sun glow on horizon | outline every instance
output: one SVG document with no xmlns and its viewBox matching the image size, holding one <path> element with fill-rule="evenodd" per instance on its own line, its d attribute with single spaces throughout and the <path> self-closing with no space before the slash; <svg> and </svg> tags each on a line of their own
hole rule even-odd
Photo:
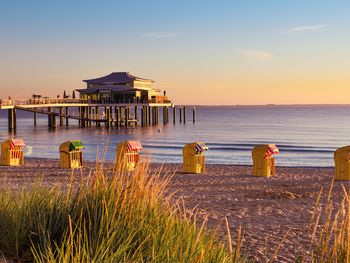
<svg viewBox="0 0 350 263">
<path fill-rule="evenodd" d="M 350 100 L 345 95 L 350 85 L 348 70 L 350 66 L 350 54 L 348 50 L 350 38 L 346 32 L 350 25 L 350 19 L 346 11 L 350 6 L 348 2 L 330 3 L 320 3 L 315 0 L 305 2 L 300 0 L 286 3 L 272 1 L 228 2 L 195 1 L 191 2 L 181 1 L 174 3 L 158 1 L 146 4 L 141 1 L 130 3 L 107 1 L 105 5 L 91 2 L 78 2 L 61 1 L 51 5 L 37 1 L 19 4 L 9 1 L 3 1 L 0 19 L 1 27 L 0 56 L 1 97 L 27 98 L 34 94 L 55 97 L 65 90 L 69 95 L 73 90 L 85 87 L 81 80 L 105 75 L 117 71 L 128 71 L 137 76 L 154 79 L 155 87 L 167 91 L 167 95 L 177 104 L 227 105 L 248 104 L 349 104 Z M 133 19 L 128 19 L 129 15 L 116 10 L 134 10 Z"/>
</svg>

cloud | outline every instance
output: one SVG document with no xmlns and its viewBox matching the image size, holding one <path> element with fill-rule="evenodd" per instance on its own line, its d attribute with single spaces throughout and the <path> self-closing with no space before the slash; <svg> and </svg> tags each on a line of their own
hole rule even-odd
<svg viewBox="0 0 350 263">
<path fill-rule="evenodd" d="M 308 25 L 304 26 L 294 27 L 289 30 L 292 32 L 315 32 L 320 31 L 328 26 L 329 25 Z"/>
<path fill-rule="evenodd" d="M 144 34 L 143 33 L 143 37 L 154 38 L 162 39 L 167 38 L 173 38 L 178 36 L 181 34 L 174 32 L 152 32 Z"/>
<path fill-rule="evenodd" d="M 265 51 L 259 50 L 242 50 L 240 51 L 236 51 L 236 53 L 247 59 L 258 62 L 262 62 L 267 61 L 273 59 L 273 55 Z"/>
</svg>

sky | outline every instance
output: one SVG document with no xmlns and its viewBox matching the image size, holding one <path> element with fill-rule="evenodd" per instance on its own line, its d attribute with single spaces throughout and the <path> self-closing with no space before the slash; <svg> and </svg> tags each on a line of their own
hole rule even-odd
<svg viewBox="0 0 350 263">
<path fill-rule="evenodd" d="M 106 75 L 112 72 L 127 71 L 134 75 L 155 80 L 154 87 L 168 91 L 167 95 L 177 104 L 216 105 L 307 104 L 350 104 L 348 93 L 350 85 L 350 1 L 346 0 L 215 0 L 156 0 L 102 1 L 80 0 L 72 1 L 0 0 L 0 98 L 27 98 L 34 94 L 56 97 L 65 90 L 69 93 L 74 89 L 85 88 L 82 80 Z"/>
</svg>

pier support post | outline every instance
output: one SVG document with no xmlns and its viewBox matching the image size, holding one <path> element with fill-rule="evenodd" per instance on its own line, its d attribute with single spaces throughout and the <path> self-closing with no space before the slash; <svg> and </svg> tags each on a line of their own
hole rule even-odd
<svg viewBox="0 0 350 263">
<path fill-rule="evenodd" d="M 134 118 L 136 121 L 135 122 L 135 126 L 139 125 L 138 124 L 138 106 L 135 106 L 134 109 Z"/>
<path fill-rule="evenodd" d="M 78 118 L 79 127 L 83 126 L 82 125 L 81 116 L 81 107 L 78 107 L 78 114 L 79 120 Z"/>
<path fill-rule="evenodd" d="M 100 117 L 99 107 L 97 106 L 95 107 L 96 121 L 96 127 L 100 127 L 100 121 L 99 123 Z"/>
<path fill-rule="evenodd" d="M 151 112 L 151 108 L 149 105 L 147 108 L 147 118 L 146 116 L 149 127 L 150 126 L 152 122 L 151 118 L 152 119 L 151 113 L 152 111 Z"/>
<path fill-rule="evenodd" d="M 51 109 L 52 108 L 48 107 L 48 127 L 49 129 L 52 128 L 52 120 L 51 113 Z"/>
<path fill-rule="evenodd" d="M 34 121 L 34 126 L 38 125 L 37 124 L 37 113 L 35 112 L 33 113 L 34 117 L 33 115 Z"/>
<path fill-rule="evenodd" d="M 163 107 L 163 124 L 166 124 L 166 107 Z"/>
<path fill-rule="evenodd" d="M 142 106 L 141 111 L 141 126 L 144 127 L 145 125 L 145 115 L 146 111 L 145 110 L 145 106 Z"/>
<path fill-rule="evenodd" d="M 85 107 L 79 107 L 80 109 L 80 114 L 79 118 L 80 118 L 81 127 L 85 128 Z"/>
<path fill-rule="evenodd" d="M 186 123 L 186 107 L 183 107 L 183 122 Z"/>
<path fill-rule="evenodd" d="M 125 107 L 125 127 L 128 127 L 129 123 L 129 107 Z"/>
<path fill-rule="evenodd" d="M 155 125 L 156 123 L 156 107 L 152 107 L 152 125 Z"/>
<path fill-rule="evenodd" d="M 182 123 L 182 107 L 179 107 L 179 113 L 180 119 L 180 123 Z"/>
<path fill-rule="evenodd" d="M 122 116 L 123 118 L 122 111 L 122 107 L 119 107 L 118 114 L 118 118 L 119 124 L 118 124 L 120 128 L 122 125 Z"/>
<path fill-rule="evenodd" d="M 92 119 L 91 121 L 92 117 L 92 107 L 88 107 L 88 120 L 89 118 L 88 123 L 89 127 L 93 126 L 92 125 Z"/>
<path fill-rule="evenodd" d="M 60 126 L 63 126 L 63 119 L 65 118 L 62 117 L 63 111 L 63 107 L 61 107 L 59 108 L 60 118 Z"/>
<path fill-rule="evenodd" d="M 70 108 L 66 107 L 65 109 L 66 121 L 66 126 L 70 125 L 69 124 L 69 117 L 68 119 L 69 110 L 68 109 Z"/>
<path fill-rule="evenodd" d="M 56 116 L 57 115 L 51 114 L 51 120 L 52 118 L 51 123 L 52 127 L 50 127 L 54 129 L 57 128 Z"/>
<path fill-rule="evenodd" d="M 173 106 L 173 124 L 176 124 L 176 108 L 177 107 Z"/>
<path fill-rule="evenodd" d="M 16 130 L 16 110 L 14 109 L 8 109 L 8 130 L 11 132 Z"/>
<path fill-rule="evenodd" d="M 169 123 L 169 109 L 170 108 L 166 107 L 166 123 Z"/>
<path fill-rule="evenodd" d="M 115 118 L 115 127 L 119 127 L 118 120 L 118 107 L 116 107 L 114 108 Z"/>
<path fill-rule="evenodd" d="M 196 109 L 197 108 L 193 107 L 193 117 L 192 118 L 194 124 L 196 121 Z"/>
<path fill-rule="evenodd" d="M 106 118 L 106 127 L 108 127 L 109 129 L 110 125 L 110 120 L 111 122 L 110 118 L 111 120 L 110 115 L 110 109 L 108 106 L 106 109 L 106 116 L 105 114 Z"/>
</svg>

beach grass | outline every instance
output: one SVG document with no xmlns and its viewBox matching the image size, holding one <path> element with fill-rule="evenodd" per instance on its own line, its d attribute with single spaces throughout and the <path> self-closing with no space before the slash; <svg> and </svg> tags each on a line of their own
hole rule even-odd
<svg viewBox="0 0 350 263">
<path fill-rule="evenodd" d="M 48 187 L 42 187 L 40 180 L 29 189 L 25 189 L 20 192 L 9 189 L 1 189 L 0 194 L 0 255 L 7 259 L 15 261 L 53 262 L 241 262 L 245 260 L 240 256 L 240 246 L 232 247 L 230 238 L 228 244 L 219 240 L 214 232 L 207 230 L 205 220 L 201 224 L 197 220 L 194 211 L 187 211 L 180 202 L 170 202 L 171 196 L 165 192 L 169 178 L 149 173 L 148 162 L 143 162 L 135 171 L 131 173 L 113 169 L 106 169 L 98 164 L 87 179 L 81 179 L 77 184 L 72 178 L 67 189 L 62 189 L 58 186 Z"/>
<path fill-rule="evenodd" d="M 340 205 L 336 206 L 332 201 L 331 197 L 334 184 L 334 179 L 327 193 L 327 198 L 325 203 L 321 204 L 320 200 L 323 193 L 323 189 L 321 189 L 315 203 L 314 210 L 310 222 L 310 233 L 311 237 L 310 248 L 310 262 L 329 262 L 350 263 L 350 195 L 349 197 L 350 190 L 343 185 L 342 185 L 344 197 Z"/>
</svg>

